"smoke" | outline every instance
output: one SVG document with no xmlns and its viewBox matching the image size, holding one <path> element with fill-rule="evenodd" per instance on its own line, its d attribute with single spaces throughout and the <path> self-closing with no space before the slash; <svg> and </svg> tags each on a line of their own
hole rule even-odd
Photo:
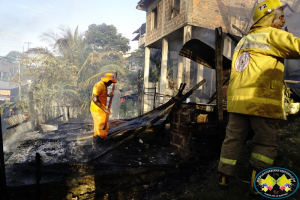
<svg viewBox="0 0 300 200">
<path fill-rule="evenodd" d="M 10 152 L 15 150 L 19 144 L 23 141 L 25 137 L 27 137 L 25 133 L 27 131 L 31 128 L 31 122 L 29 121 L 27 122 L 26 122 L 17 126 L 17 127 L 7 130 L 4 135 L 3 140 L 3 147 L 5 152 Z M 22 115 L 16 115 L 7 119 L 16 120 L 13 122 L 20 123 L 22 120 L 23 122 L 23 117 L 20 116 Z M 14 124 L 9 124 L 11 126 L 16 124 Z M 33 134 L 32 134 L 28 136 L 33 136 Z M 17 121 L 18 120 L 20 121 Z"/>
<path fill-rule="evenodd" d="M 3 138 L 3 148 L 5 153 L 13 151 L 20 143 L 23 139 L 22 136 L 23 136 L 23 132 L 21 131 L 16 131 L 16 132 L 8 134 L 5 134 Z"/>
<path fill-rule="evenodd" d="M 111 109 L 111 113 L 110 118 L 117 119 L 119 119 L 120 109 L 121 104 L 120 103 L 121 92 L 119 90 L 115 90 L 114 92 L 114 96 L 112 102 Z M 108 89 L 108 93 L 110 93 L 112 89 L 110 86 Z M 107 101 L 107 107 L 110 99 L 108 96 Z"/>
</svg>

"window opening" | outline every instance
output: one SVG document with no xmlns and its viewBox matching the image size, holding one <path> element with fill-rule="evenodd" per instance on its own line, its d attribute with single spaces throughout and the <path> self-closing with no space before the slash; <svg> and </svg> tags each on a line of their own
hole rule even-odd
<svg viewBox="0 0 300 200">
<path fill-rule="evenodd" d="M 152 10 L 151 15 L 151 30 L 158 28 L 157 27 L 157 7 L 156 7 Z"/>
<path fill-rule="evenodd" d="M 171 2 L 171 18 L 173 18 L 179 14 L 180 10 L 180 0 L 170 0 Z"/>
</svg>

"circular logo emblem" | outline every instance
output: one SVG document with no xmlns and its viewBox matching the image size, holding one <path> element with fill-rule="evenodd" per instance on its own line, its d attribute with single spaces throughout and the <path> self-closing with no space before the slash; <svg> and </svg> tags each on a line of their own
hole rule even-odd
<svg viewBox="0 0 300 200">
<path fill-rule="evenodd" d="M 246 67 L 247 69 L 248 63 L 249 65 L 250 56 L 248 52 L 245 52 L 241 53 L 235 62 L 235 70 L 238 72 L 242 72 Z"/>
<path fill-rule="evenodd" d="M 290 196 L 296 192 L 299 186 L 299 181 L 297 176 L 292 172 L 286 169 L 277 167 L 273 167 L 275 168 L 269 168 L 257 174 L 256 178 L 255 176 L 254 186 L 257 192 L 261 194 L 263 196 L 267 198 L 274 199 L 281 199 L 286 198 Z"/>
<path fill-rule="evenodd" d="M 112 76 L 110 77 L 114 79 L 114 75 L 110 75 Z"/>
</svg>

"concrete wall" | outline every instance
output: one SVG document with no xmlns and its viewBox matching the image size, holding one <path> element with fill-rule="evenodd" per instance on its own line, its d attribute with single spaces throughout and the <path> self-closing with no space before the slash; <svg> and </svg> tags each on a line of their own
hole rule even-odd
<svg viewBox="0 0 300 200">
<path fill-rule="evenodd" d="M 257 0 L 180 0 L 180 11 L 178 15 L 171 19 L 171 7 L 170 0 L 156 0 L 148 8 L 146 18 L 146 46 L 160 39 L 176 30 L 185 26 L 186 25 L 192 25 L 197 27 L 201 27 L 213 30 L 217 27 L 221 26 L 224 32 L 230 32 L 241 37 L 241 33 L 231 26 L 234 25 L 240 29 L 245 30 L 246 27 L 250 19 L 250 27 L 252 17 L 251 15 L 253 6 Z M 151 30 L 151 11 L 157 6 L 158 23 L 156 29 Z M 299 10 L 300 4 L 300 0 L 282 0 L 281 3 L 288 3 L 295 11 Z M 262 3 L 262 0 L 257 1 Z"/>
<path fill-rule="evenodd" d="M 251 17 L 251 11 L 256 1 L 257 0 L 213 0 L 215 1 L 208 0 L 193 0 L 192 24 L 195 26 L 198 26 L 210 29 L 214 29 L 221 26 L 224 32 L 231 32 L 237 35 L 241 35 L 237 30 L 232 28 L 233 24 L 242 30 L 246 26 L 249 21 Z"/>
<path fill-rule="evenodd" d="M 186 14 L 186 9 L 188 0 L 181 0 L 180 5 L 180 11 L 175 17 L 171 18 L 171 8 L 170 1 L 168 0 L 161 0 L 159 1 L 155 1 L 152 5 L 148 7 L 147 11 L 146 20 L 146 46 L 158 40 L 164 36 L 184 26 Z M 151 13 L 154 8 L 157 7 L 157 28 L 151 30 Z"/>
<path fill-rule="evenodd" d="M 173 18 L 171 16 L 171 5 L 169 0 L 161 0 L 159 1 L 153 1 L 152 5 L 148 7 L 147 11 L 146 24 L 146 46 L 147 46 L 178 29 L 182 28 L 186 25 L 191 25 L 199 27 L 207 28 L 213 30 L 217 27 L 221 26 L 224 32 L 230 31 L 237 35 L 241 35 L 239 32 L 232 28 L 232 24 L 236 25 L 238 28 L 242 29 L 247 25 L 248 20 L 251 16 L 251 10 L 256 0 L 227 0 L 223 1 L 219 0 L 211 1 L 213 0 L 180 0 L 180 13 Z M 157 29 L 151 29 L 151 14 L 152 10 L 157 7 Z"/>
</svg>

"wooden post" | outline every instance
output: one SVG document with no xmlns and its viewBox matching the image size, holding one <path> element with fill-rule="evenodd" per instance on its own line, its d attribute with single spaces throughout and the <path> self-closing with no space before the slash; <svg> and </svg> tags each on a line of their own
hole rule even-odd
<svg viewBox="0 0 300 200">
<path fill-rule="evenodd" d="M 33 92 L 28 92 L 29 98 L 29 108 L 31 123 L 32 129 L 36 128 L 35 127 L 35 115 L 33 101 Z"/>
<path fill-rule="evenodd" d="M 154 89 L 153 103 L 153 111 L 156 107 L 156 86 Z"/>
<path fill-rule="evenodd" d="M 68 122 L 70 117 L 69 108 L 71 106 L 67 106 L 67 120 Z"/>
<path fill-rule="evenodd" d="M 141 78 L 141 69 L 138 70 L 138 75 L 137 79 L 138 77 L 137 83 L 138 81 L 138 116 L 141 116 L 142 114 L 142 93 Z"/>
<path fill-rule="evenodd" d="M 0 162 L 1 166 L 0 167 L 1 171 L 0 178 L 1 183 L 0 184 L 0 192 L 1 196 L 3 196 L 5 200 L 7 198 L 8 200 L 7 192 L 6 177 L 5 170 L 4 153 L 3 145 L 2 128 L 2 124 L 1 120 L 2 116 L 0 118 L 0 138 L 1 136 L 0 141 Z"/>
<path fill-rule="evenodd" d="M 144 114 L 144 110 L 145 100 L 145 88 L 143 85 L 142 96 L 142 109 L 141 110 L 142 114 Z"/>
<path fill-rule="evenodd" d="M 215 48 L 216 68 L 216 83 L 217 103 L 218 123 L 218 134 L 220 137 L 222 136 L 224 131 L 223 114 L 223 93 L 222 89 L 223 85 L 223 67 L 222 62 L 223 64 L 222 43 L 222 28 L 220 27 L 215 29 Z"/>
</svg>

